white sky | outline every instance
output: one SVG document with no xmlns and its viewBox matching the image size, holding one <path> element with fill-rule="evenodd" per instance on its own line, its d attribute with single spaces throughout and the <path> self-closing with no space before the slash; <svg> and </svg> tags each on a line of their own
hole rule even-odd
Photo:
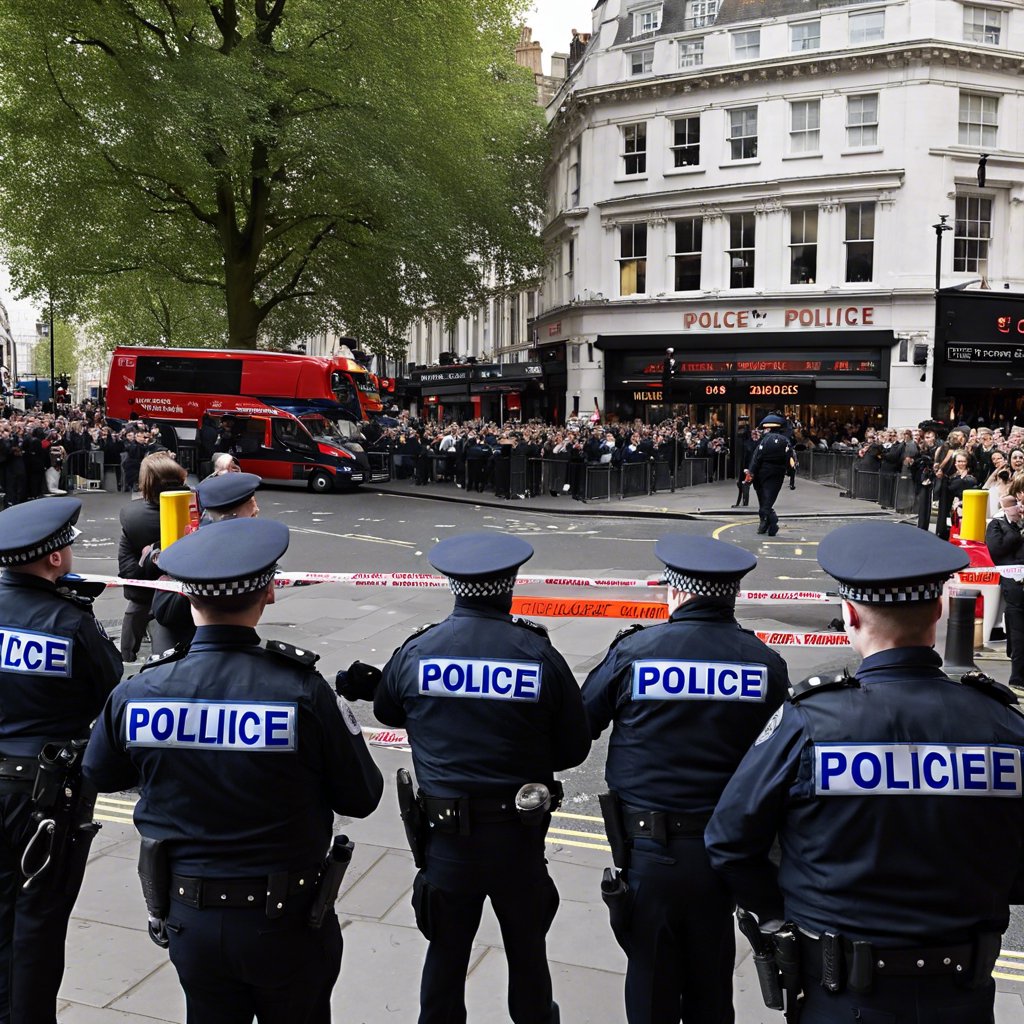
<svg viewBox="0 0 1024 1024">
<path fill-rule="evenodd" d="M 16 335 L 23 334 L 30 334 L 34 336 L 37 316 L 32 306 L 29 302 L 15 300 L 6 267 L 0 262 L 0 299 L 7 309 L 10 317 L 12 333 Z"/>
<path fill-rule="evenodd" d="M 527 15 L 527 23 L 533 30 L 533 39 L 541 43 L 543 50 L 543 63 L 545 74 L 550 72 L 550 57 L 553 52 L 567 53 L 573 27 L 582 33 L 591 31 L 592 18 L 591 13 L 596 0 L 534 0 L 532 11 Z"/>
</svg>

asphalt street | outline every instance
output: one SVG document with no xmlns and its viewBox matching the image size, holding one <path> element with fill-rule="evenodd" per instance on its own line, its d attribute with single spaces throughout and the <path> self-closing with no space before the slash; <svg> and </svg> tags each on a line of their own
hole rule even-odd
<svg viewBox="0 0 1024 1024">
<path fill-rule="evenodd" d="M 363 491 L 317 496 L 305 491 L 265 486 L 257 493 L 262 515 L 284 521 L 292 531 L 291 545 L 281 564 L 284 570 L 401 573 L 433 572 L 426 557 L 433 544 L 455 533 L 481 530 L 519 534 L 530 541 L 536 553 L 522 572 L 540 575 L 579 575 L 654 578 L 661 569 L 652 551 L 657 538 L 669 532 L 714 536 L 745 547 L 758 555 L 758 567 L 745 579 L 749 590 L 833 590 L 816 563 L 817 543 L 845 520 L 828 517 L 784 523 L 773 539 L 756 535 L 756 519 L 663 520 L 596 517 L 534 514 L 526 502 L 499 509 Z M 327 678 L 356 659 L 381 665 L 414 630 L 447 616 L 452 601 L 446 589 L 388 589 L 329 584 L 281 591 L 265 617 L 260 633 L 319 652 L 319 667 Z M 596 796 L 602 790 L 606 737 L 600 738 L 585 765 L 563 776 L 567 795 L 564 818 L 557 822 L 568 843 L 588 846 L 603 839 Z M 78 525 L 84 532 L 74 548 L 77 571 L 115 575 L 119 508 L 129 500 L 124 495 L 92 492 L 80 496 L 86 505 Z M 561 618 L 543 620 L 581 684 L 626 620 Z M 804 632 L 826 631 L 838 605 L 780 603 L 741 606 L 738 617 L 748 628 Z M 781 647 L 793 680 L 856 665 L 856 658 L 848 648 L 816 649 Z M 123 604 L 119 590 L 110 589 L 97 601 L 97 613 L 112 637 L 118 637 Z M 1024 923 L 1015 915 L 1004 941 L 1006 950 L 1024 950 Z M 582 596 L 567 588 L 528 587 L 516 593 L 563 597 Z M 355 712 L 363 726 L 376 726 L 369 705 L 358 704 Z M 637 591 L 601 589 L 601 597 L 638 599 Z M 985 669 L 1005 680 L 1009 667 L 986 661 Z M 664 592 L 653 587 L 640 597 L 658 601 Z"/>
</svg>

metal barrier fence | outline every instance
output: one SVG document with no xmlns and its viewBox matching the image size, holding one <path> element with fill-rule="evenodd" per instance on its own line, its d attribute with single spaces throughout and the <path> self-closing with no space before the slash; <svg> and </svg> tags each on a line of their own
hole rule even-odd
<svg viewBox="0 0 1024 1024">
<path fill-rule="evenodd" d="M 913 514 L 917 501 L 917 491 L 912 478 L 908 472 L 882 474 L 876 469 L 863 468 L 858 465 L 859 457 L 854 453 L 805 450 L 797 452 L 797 472 L 804 478 L 840 487 L 847 497 L 875 502 L 883 508 L 891 509 L 901 514 Z"/>
<path fill-rule="evenodd" d="M 103 486 L 104 464 L 104 453 L 100 450 L 94 451 L 79 451 L 71 453 L 65 459 L 60 471 L 60 488 L 68 491 L 81 490 L 101 490 Z"/>
</svg>

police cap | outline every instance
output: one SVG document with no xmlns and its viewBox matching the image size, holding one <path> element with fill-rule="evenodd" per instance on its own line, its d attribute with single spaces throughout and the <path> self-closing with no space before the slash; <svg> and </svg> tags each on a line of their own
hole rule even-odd
<svg viewBox="0 0 1024 1024">
<path fill-rule="evenodd" d="M 840 597 L 855 602 L 879 605 L 916 602 L 934 599 L 941 596 L 943 585 L 952 574 L 968 566 L 969 558 L 966 552 L 926 531 L 893 523 L 866 522 L 843 526 L 829 533 L 819 544 L 818 561 L 824 571 L 838 581 Z"/>
<path fill-rule="evenodd" d="M 786 420 L 781 416 L 776 414 L 771 414 L 764 417 L 759 425 L 762 428 L 786 427 Z"/>
<path fill-rule="evenodd" d="M 262 590 L 274 579 L 279 559 L 289 547 L 289 532 L 287 526 L 274 520 L 244 518 L 213 523 L 177 541 L 160 554 L 160 567 L 171 577 L 184 583 L 185 593 L 203 597 L 233 596 Z"/>
<path fill-rule="evenodd" d="M 70 545 L 80 532 L 75 527 L 83 504 L 78 499 L 67 497 L 54 497 L 15 505 L 0 513 L 0 566 L 12 567 L 27 564 Z"/>
<path fill-rule="evenodd" d="M 663 580 L 676 589 L 705 597 L 734 597 L 738 592 L 741 579 L 757 565 L 757 559 L 753 554 L 733 544 L 705 537 L 672 534 L 658 539 L 655 549 L 655 556 L 666 565 Z"/>
<path fill-rule="evenodd" d="M 428 559 L 432 566 L 448 578 L 451 591 L 458 597 L 489 597 L 512 593 L 519 567 L 533 556 L 534 550 L 530 544 L 518 537 L 489 533 L 472 533 L 453 536 L 442 541 L 429 552 Z"/>
<path fill-rule="evenodd" d="M 262 481 L 258 475 L 247 473 L 225 473 L 202 481 L 198 486 L 197 491 L 201 508 L 217 511 L 226 511 L 242 504 L 252 498 Z"/>
</svg>

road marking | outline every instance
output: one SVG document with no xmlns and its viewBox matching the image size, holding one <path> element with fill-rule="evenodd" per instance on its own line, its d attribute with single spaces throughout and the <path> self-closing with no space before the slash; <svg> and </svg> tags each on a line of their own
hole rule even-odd
<svg viewBox="0 0 1024 1024">
<path fill-rule="evenodd" d="M 1020 952 L 1005 950 L 1000 950 L 1000 955 L 1006 957 L 1011 957 L 1020 959 L 1024 959 L 1024 952 Z"/>
<path fill-rule="evenodd" d="M 408 542 L 372 536 L 349 533 L 338 533 L 307 528 L 291 527 L 292 533 L 298 533 L 328 536 L 343 539 L 348 539 L 366 542 L 411 548 L 415 546 L 413 542 Z"/>
<path fill-rule="evenodd" d="M 712 534 L 712 539 L 718 539 L 723 532 L 734 527 L 742 525 L 747 525 L 748 520 L 740 520 L 735 522 L 725 524 L 716 528 Z"/>
<path fill-rule="evenodd" d="M 548 843 L 554 845 L 575 847 L 579 848 L 599 850 L 605 852 L 610 851 L 610 845 L 603 843 L 588 843 L 554 837 L 546 839 Z"/>
<path fill-rule="evenodd" d="M 566 812 L 561 811 L 557 811 L 552 815 L 556 817 L 596 822 L 603 824 L 603 818 L 596 816 L 592 816 Z"/>
<path fill-rule="evenodd" d="M 767 545 L 802 546 L 816 546 L 821 542 L 805 541 L 781 541 L 770 540 L 768 541 L 763 541 L 760 543 Z"/>
<path fill-rule="evenodd" d="M 594 841 L 604 841 L 605 838 L 603 834 L 599 834 L 588 830 L 584 831 L 579 830 L 565 829 L 554 827 L 549 827 L 549 833 L 555 833 L 559 835 L 582 837 L 588 838 Z"/>
</svg>

